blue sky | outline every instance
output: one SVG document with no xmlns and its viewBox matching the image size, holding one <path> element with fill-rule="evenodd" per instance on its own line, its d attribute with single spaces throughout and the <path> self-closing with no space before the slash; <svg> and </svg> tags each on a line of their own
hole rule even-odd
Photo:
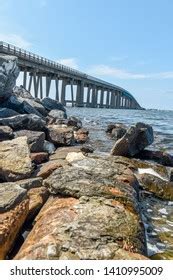
<svg viewBox="0 0 173 280">
<path fill-rule="evenodd" d="M 146 108 L 173 109 L 173 0 L 86 0 L 0 0 L 0 39 L 14 44 L 32 51 L 36 53 L 83 71 L 123 87 L 132 93 L 141 105 Z"/>
</svg>

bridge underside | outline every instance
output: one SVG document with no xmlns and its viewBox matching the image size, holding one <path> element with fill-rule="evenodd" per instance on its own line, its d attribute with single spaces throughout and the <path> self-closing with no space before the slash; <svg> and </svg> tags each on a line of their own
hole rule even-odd
<svg viewBox="0 0 173 280">
<path fill-rule="evenodd" d="M 108 88 L 90 83 L 84 80 L 79 80 L 72 77 L 61 76 L 61 74 L 56 75 L 52 75 L 30 69 L 25 68 L 21 67 L 21 71 L 23 72 L 23 82 L 22 86 L 31 92 L 34 92 L 34 96 L 41 99 L 44 97 L 48 97 L 50 96 L 61 102 L 64 106 L 71 104 L 71 106 L 81 107 L 104 108 L 132 109 L 139 109 L 139 106 L 136 101 L 132 98 L 125 95 L 122 91 Z"/>
<path fill-rule="evenodd" d="M 72 104 L 71 106 L 81 107 L 104 108 L 131 109 L 141 109 L 140 105 L 130 93 L 124 89 L 76 70 L 62 65 L 25 51 L 0 41 L 0 53 L 4 54 L 13 55 L 18 58 L 18 65 L 22 73 L 23 71 L 23 87 L 32 93 L 37 98 L 49 97 L 54 98 L 59 101 L 64 105 Z"/>
</svg>

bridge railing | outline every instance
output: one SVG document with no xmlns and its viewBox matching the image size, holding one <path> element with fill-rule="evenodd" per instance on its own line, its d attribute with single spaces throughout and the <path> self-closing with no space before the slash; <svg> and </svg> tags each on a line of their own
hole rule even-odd
<svg viewBox="0 0 173 280">
<path fill-rule="evenodd" d="M 45 58 L 41 56 L 35 54 L 31 52 L 25 50 L 21 48 L 15 46 L 11 44 L 6 43 L 2 41 L 0 41 L 0 50 L 8 53 L 9 54 L 16 55 L 17 57 L 24 58 L 37 63 L 40 64 L 50 67 L 66 72 L 77 75 L 79 76 L 79 75 L 86 78 L 86 74 L 80 71 L 79 71 L 67 66 L 65 66 L 59 63 Z"/>
</svg>

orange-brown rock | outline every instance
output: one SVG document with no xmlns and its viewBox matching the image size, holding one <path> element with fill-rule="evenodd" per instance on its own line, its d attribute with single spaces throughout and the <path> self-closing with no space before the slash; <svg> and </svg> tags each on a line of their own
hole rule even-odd
<svg viewBox="0 0 173 280">
<path fill-rule="evenodd" d="M 44 179 L 45 179 L 51 175 L 53 171 L 57 169 L 58 168 L 62 167 L 64 162 L 63 160 L 53 160 L 55 161 L 50 161 L 39 166 L 38 165 L 38 169 L 35 171 L 34 176 L 41 177 Z"/>
<path fill-rule="evenodd" d="M 42 152 L 38 152 L 40 153 L 31 153 L 31 158 L 32 162 L 34 162 L 36 164 L 40 164 L 44 162 L 48 161 L 49 157 L 48 153 Z"/>
<path fill-rule="evenodd" d="M 79 199 L 71 198 L 50 197 L 38 215 L 34 227 L 23 244 L 15 258 L 17 260 L 28 259 L 66 259 L 70 260 L 75 259 L 98 259 L 102 260 L 117 259 L 146 259 L 140 255 L 144 253 L 144 234 L 139 215 L 131 212 L 122 204 L 117 202 L 113 199 L 98 198 L 94 197 L 93 198 L 83 197 Z"/>
<path fill-rule="evenodd" d="M 74 137 L 77 143 L 81 143 L 81 144 L 86 142 L 88 139 L 89 131 L 87 129 L 83 128 L 80 129 L 76 131 L 74 131 Z"/>
<path fill-rule="evenodd" d="M 0 214 L 0 258 L 1 260 L 5 259 L 8 253 L 12 248 L 15 241 L 16 237 L 22 226 L 28 214 L 29 208 L 29 200 L 25 199 L 13 209 L 7 212 Z"/>
<path fill-rule="evenodd" d="M 40 210 L 48 198 L 49 197 L 49 193 L 47 189 L 44 187 L 38 187 L 40 188 L 35 188 L 31 189 L 28 191 L 29 203 L 29 212 L 27 218 L 27 220 L 32 220 Z"/>
</svg>

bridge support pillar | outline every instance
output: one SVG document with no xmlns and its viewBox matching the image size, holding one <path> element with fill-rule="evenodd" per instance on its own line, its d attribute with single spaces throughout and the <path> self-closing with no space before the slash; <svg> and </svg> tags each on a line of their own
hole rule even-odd
<svg viewBox="0 0 173 280">
<path fill-rule="evenodd" d="M 35 98 L 38 98 L 38 86 L 39 76 L 36 75 L 36 72 L 33 73 L 34 88 L 34 94 Z"/>
<path fill-rule="evenodd" d="M 91 91 L 91 87 L 92 86 L 88 85 L 87 94 L 86 107 L 90 107 L 90 97 Z"/>
<path fill-rule="evenodd" d="M 46 97 L 49 97 L 50 88 L 51 84 L 51 77 L 47 76 L 46 79 Z"/>
<path fill-rule="evenodd" d="M 112 90 L 111 95 L 110 108 L 115 108 L 115 92 L 113 91 Z"/>
<path fill-rule="evenodd" d="M 83 107 L 84 105 L 83 101 L 84 97 L 84 81 L 80 81 L 77 86 L 76 102 L 76 106 L 79 107 Z"/>
<path fill-rule="evenodd" d="M 40 99 L 43 99 L 43 87 L 42 78 L 42 74 L 40 77 Z"/>
<path fill-rule="evenodd" d="M 106 103 L 106 108 L 109 108 L 110 96 L 110 92 L 111 91 L 107 90 Z"/>
<path fill-rule="evenodd" d="M 59 79 L 57 78 L 55 78 L 55 85 L 56 93 L 56 97 L 55 97 L 58 102 L 59 100 Z"/>
<path fill-rule="evenodd" d="M 29 84 L 28 87 L 28 91 L 31 92 L 32 82 L 33 76 L 30 72 Z"/>
<path fill-rule="evenodd" d="M 99 108 L 103 108 L 104 94 L 104 89 L 101 89 L 100 102 Z"/>
<path fill-rule="evenodd" d="M 62 83 L 61 96 L 61 102 L 65 107 L 66 103 L 66 96 L 65 98 L 66 92 L 66 86 L 67 84 L 65 78 L 63 81 L 62 79 Z"/>
<path fill-rule="evenodd" d="M 26 90 L 27 77 L 27 70 L 25 69 L 23 73 L 23 86 Z"/>
<path fill-rule="evenodd" d="M 92 91 L 91 105 L 92 108 L 94 108 L 96 107 L 96 103 L 95 105 L 96 101 L 95 103 L 96 97 L 95 98 L 96 94 L 96 88 L 97 87 L 93 86 Z"/>
<path fill-rule="evenodd" d="M 72 79 L 70 83 L 71 89 L 71 97 L 72 103 L 72 107 L 74 107 L 74 93 L 73 86 L 74 80 Z"/>
</svg>

